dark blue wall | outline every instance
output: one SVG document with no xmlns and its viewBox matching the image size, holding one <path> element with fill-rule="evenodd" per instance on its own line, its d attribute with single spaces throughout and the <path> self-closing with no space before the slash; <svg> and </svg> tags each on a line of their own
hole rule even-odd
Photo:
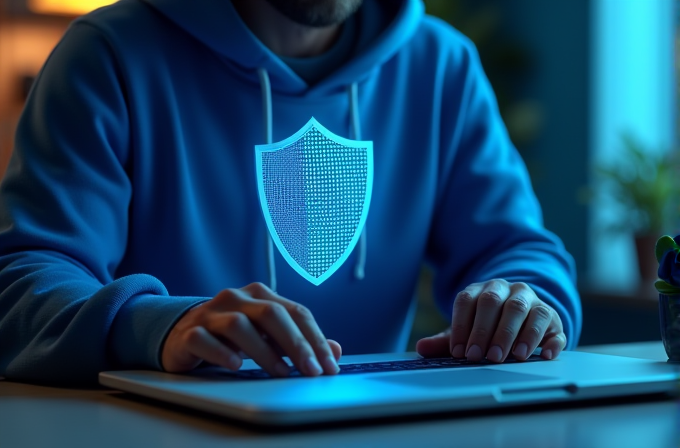
<svg viewBox="0 0 680 448">
<path fill-rule="evenodd" d="M 502 33 L 509 39 L 516 40 L 528 53 L 531 65 L 525 76 L 515 82 L 518 97 L 535 99 L 542 108 L 542 125 L 538 136 L 520 150 L 531 168 L 534 187 L 543 207 L 546 226 L 560 236 L 576 261 L 579 274 L 587 272 L 588 208 L 581 197 L 588 180 L 589 120 L 589 108 L 590 8 L 588 0 L 552 0 L 548 1 L 526 0 L 489 0 L 498 5 L 502 12 Z"/>
</svg>

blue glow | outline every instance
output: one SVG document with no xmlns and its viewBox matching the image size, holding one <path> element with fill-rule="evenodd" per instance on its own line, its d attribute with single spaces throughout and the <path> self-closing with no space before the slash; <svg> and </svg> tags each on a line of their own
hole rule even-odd
<svg viewBox="0 0 680 448">
<path fill-rule="evenodd" d="M 673 41 L 674 31 L 673 0 L 640 1 L 636 0 L 597 0 L 592 3 L 592 63 L 591 164 L 595 166 L 616 160 L 622 147 L 622 133 L 629 133 L 651 151 L 670 150 L 675 142 L 674 119 L 675 98 Z M 591 208 L 590 245 L 590 282 L 596 285 L 604 280 L 608 289 L 633 290 L 637 287 L 638 276 L 632 235 L 609 232 L 608 224 L 620 217 L 617 205 L 597 197 Z M 592 176 L 595 190 L 600 189 L 596 176 Z M 616 260 L 616 269 L 612 269 L 612 260 Z"/>
</svg>

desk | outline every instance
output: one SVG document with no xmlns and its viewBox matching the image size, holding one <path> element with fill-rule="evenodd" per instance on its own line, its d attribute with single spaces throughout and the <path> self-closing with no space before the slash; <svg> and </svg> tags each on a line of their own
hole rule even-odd
<svg viewBox="0 0 680 448">
<path fill-rule="evenodd" d="M 292 447 L 412 447 L 447 446 L 484 447 L 624 448 L 629 447 L 680 448 L 680 402 L 668 399 L 652 401 L 628 401 L 574 405 L 564 408 L 536 408 L 512 412 L 489 412 L 424 419 L 401 420 L 397 423 L 385 423 L 338 426 L 291 431 L 265 431 L 241 427 L 237 423 L 205 414 L 153 402 L 116 391 L 62 389 L 0 381 L 0 448 L 35 447 L 101 448 L 116 447 Z M 660 342 L 584 347 L 580 350 L 663 360 L 667 360 Z"/>
</svg>

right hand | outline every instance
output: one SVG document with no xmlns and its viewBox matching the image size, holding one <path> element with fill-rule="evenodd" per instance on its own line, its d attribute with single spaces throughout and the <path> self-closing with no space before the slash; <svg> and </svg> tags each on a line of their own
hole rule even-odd
<svg viewBox="0 0 680 448">
<path fill-rule="evenodd" d="M 243 363 L 239 352 L 244 352 L 272 376 L 288 376 L 290 369 L 280 353 L 288 356 L 298 370 L 305 375 L 336 374 L 339 370 L 337 362 L 341 355 L 341 346 L 336 342 L 325 338 L 309 310 L 303 306 L 279 296 L 261 283 L 254 283 L 239 289 L 226 289 L 217 294 L 213 299 L 189 310 L 172 328 L 163 345 L 161 359 L 164 370 L 170 372 L 181 372 L 191 370 L 204 361 L 237 371 Z"/>
</svg>

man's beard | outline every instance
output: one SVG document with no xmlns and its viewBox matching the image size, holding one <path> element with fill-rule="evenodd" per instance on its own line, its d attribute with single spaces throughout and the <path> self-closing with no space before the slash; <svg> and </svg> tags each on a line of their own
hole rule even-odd
<svg viewBox="0 0 680 448">
<path fill-rule="evenodd" d="M 291 20 L 299 24 L 312 27 L 325 27 L 342 23 L 360 8 L 362 0 L 266 0 L 277 10 Z"/>
</svg>

